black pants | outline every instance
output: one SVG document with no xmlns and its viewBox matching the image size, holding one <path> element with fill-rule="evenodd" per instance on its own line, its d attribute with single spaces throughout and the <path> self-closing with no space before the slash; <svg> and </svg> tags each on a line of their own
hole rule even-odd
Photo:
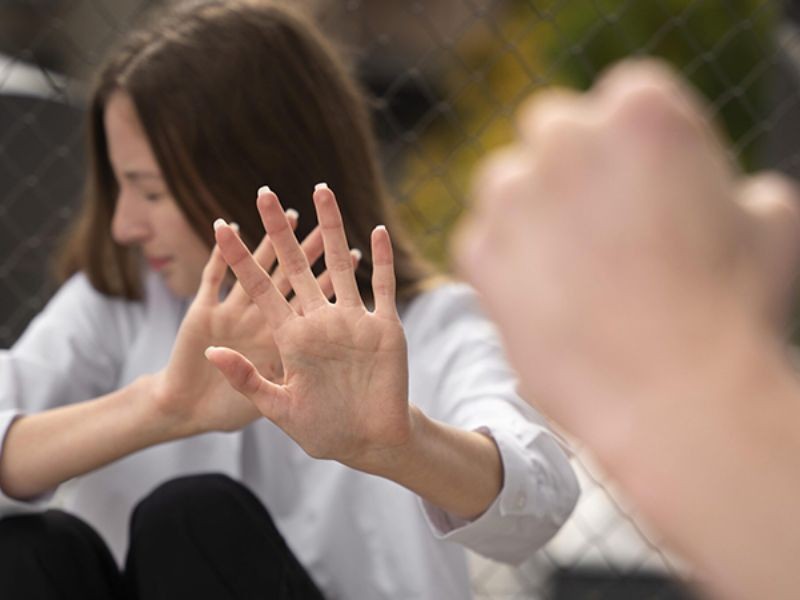
<svg viewBox="0 0 800 600">
<path fill-rule="evenodd" d="M 78 518 L 59 511 L 10 517 L 0 520 L 0 597 L 18 600 L 65 600 L 238 599 L 321 599 L 322 595 L 285 543 L 265 508 L 253 494 L 242 485 L 223 475 L 201 475 L 181 478 L 165 483 L 140 502 L 133 514 L 130 526 L 130 545 L 124 572 L 120 572 L 107 547 L 94 530 Z"/>
</svg>

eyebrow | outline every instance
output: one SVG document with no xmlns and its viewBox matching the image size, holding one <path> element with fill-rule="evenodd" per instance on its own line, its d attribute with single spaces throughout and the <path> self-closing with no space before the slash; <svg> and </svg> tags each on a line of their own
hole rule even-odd
<svg viewBox="0 0 800 600">
<path fill-rule="evenodd" d="M 145 180 L 150 180 L 163 181 L 162 177 L 159 173 L 148 171 L 140 171 L 132 170 L 130 171 L 124 171 L 122 174 L 124 178 L 132 182 L 135 182 Z"/>
</svg>

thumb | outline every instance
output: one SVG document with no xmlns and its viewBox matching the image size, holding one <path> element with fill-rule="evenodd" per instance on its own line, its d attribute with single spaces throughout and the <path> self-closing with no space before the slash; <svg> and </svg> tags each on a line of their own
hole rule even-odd
<svg viewBox="0 0 800 600">
<path fill-rule="evenodd" d="M 204 353 L 206 357 L 221 373 L 234 389 L 249 399 L 264 416 L 273 421 L 277 413 L 276 408 L 286 404 L 288 397 L 286 390 L 281 386 L 275 384 L 262 376 L 252 362 L 237 351 L 224 347 L 209 346 Z"/>
<path fill-rule="evenodd" d="M 792 316 L 800 266 L 800 196 L 794 182 L 777 173 L 764 173 L 746 178 L 741 185 L 738 197 L 739 203 L 754 226 L 754 248 L 759 280 L 766 293 L 768 316 L 775 325 L 783 329 Z"/>
</svg>

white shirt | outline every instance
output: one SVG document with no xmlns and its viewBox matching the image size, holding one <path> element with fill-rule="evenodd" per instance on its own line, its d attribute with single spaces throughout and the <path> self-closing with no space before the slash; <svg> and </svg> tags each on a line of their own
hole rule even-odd
<svg viewBox="0 0 800 600">
<path fill-rule="evenodd" d="M 472 292 L 465 285 L 449 284 L 418 296 L 401 312 L 409 353 L 409 400 L 431 417 L 465 429 L 481 429 L 494 437 L 500 451 L 504 470 L 504 487 L 493 505 L 477 520 L 468 523 L 422 502 L 414 493 L 390 481 L 358 472 L 335 462 L 312 459 L 277 427 L 263 418 L 237 433 L 210 433 L 149 448 L 66 484 L 59 494 L 63 508 L 83 518 L 102 535 L 120 562 L 124 556 L 129 515 L 137 502 L 160 483 L 183 474 L 218 471 L 243 482 L 262 500 L 296 556 L 329 598 L 462 600 L 471 597 L 464 549 L 458 543 L 493 559 L 518 563 L 544 544 L 568 517 L 578 497 L 577 482 L 564 451 L 544 425 L 541 417 L 515 394 L 515 378 L 505 362 L 496 332 L 478 309 Z M 156 372 L 165 366 L 188 303 L 174 298 L 157 275 L 147 276 L 145 302 L 131 302 L 105 297 L 94 290 L 83 275 L 75 275 L 59 291 L 11 350 L 0 352 L 0 432 L 3 437 L 15 416 L 93 398 L 127 385 L 142 374 Z M 5 511 L 37 509 L 45 503 L 20 503 L 0 495 L 0 506 Z"/>
</svg>

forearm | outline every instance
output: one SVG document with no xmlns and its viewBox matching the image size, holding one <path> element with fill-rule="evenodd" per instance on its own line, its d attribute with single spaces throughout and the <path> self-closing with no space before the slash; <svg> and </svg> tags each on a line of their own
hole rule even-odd
<svg viewBox="0 0 800 600">
<path fill-rule="evenodd" d="M 497 497 L 503 485 L 503 469 L 499 451 L 493 440 L 478 432 L 461 430 L 429 418 L 412 406 L 412 428 L 408 443 L 388 454 L 384 462 L 375 472 L 409 489 L 430 503 L 460 518 L 471 520 L 481 515 Z"/>
<path fill-rule="evenodd" d="M 162 419 L 155 418 L 151 409 L 152 377 L 146 376 L 113 393 L 88 401 L 21 417 L 14 421 L 7 432 L 0 455 L 0 487 L 6 495 L 19 499 L 28 499 L 43 493 L 71 478 L 91 471 L 141 449 L 175 438 L 172 426 Z"/>
<path fill-rule="evenodd" d="M 800 385 L 779 351 L 763 350 L 753 344 L 750 365 L 728 370 L 726 381 L 707 379 L 696 385 L 699 395 L 659 402 L 663 410 L 651 410 L 640 416 L 638 434 L 631 441 L 627 460 L 620 455 L 600 457 L 647 517 L 664 533 L 666 540 L 696 564 L 716 595 L 727 598 L 794 598 L 800 582 L 796 562 L 800 552 L 800 524 L 794 515 L 800 490 L 800 437 L 796 434 L 800 416 Z"/>
</svg>

